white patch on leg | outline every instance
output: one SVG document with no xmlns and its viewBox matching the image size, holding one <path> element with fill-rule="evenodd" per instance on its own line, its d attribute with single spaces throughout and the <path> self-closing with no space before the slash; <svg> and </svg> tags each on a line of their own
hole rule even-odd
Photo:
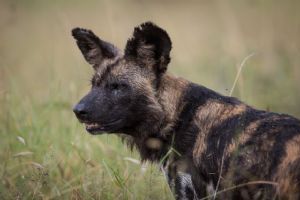
<svg viewBox="0 0 300 200">
<path fill-rule="evenodd" d="M 194 200 L 198 200 L 197 195 L 192 182 L 192 178 L 190 174 L 188 173 L 182 172 L 178 172 L 178 176 L 180 181 L 180 191 L 178 191 L 182 200 L 190 200 L 188 194 L 186 192 L 187 190 L 185 189 L 189 188 L 189 190 L 193 192 Z"/>
<path fill-rule="evenodd" d="M 210 182 L 206 187 L 207 194 L 208 196 L 212 196 L 215 195 L 215 191 L 216 192 L 212 181 L 210 181 Z"/>
</svg>

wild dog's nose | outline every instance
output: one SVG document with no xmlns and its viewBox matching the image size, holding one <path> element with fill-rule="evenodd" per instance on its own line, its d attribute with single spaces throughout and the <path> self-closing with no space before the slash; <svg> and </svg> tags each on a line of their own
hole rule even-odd
<svg viewBox="0 0 300 200">
<path fill-rule="evenodd" d="M 76 105 L 75 105 L 73 109 L 73 112 L 76 114 L 77 118 L 81 119 L 85 119 L 86 118 L 88 113 L 84 104 L 80 103 Z"/>
</svg>

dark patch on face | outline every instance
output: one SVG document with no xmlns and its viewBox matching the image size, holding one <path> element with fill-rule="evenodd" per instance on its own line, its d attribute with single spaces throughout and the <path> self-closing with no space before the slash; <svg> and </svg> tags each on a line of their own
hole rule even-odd
<svg viewBox="0 0 300 200">
<path fill-rule="evenodd" d="M 134 122 L 135 123 L 138 112 L 135 112 L 135 105 L 143 106 L 147 98 L 139 97 L 140 95 L 134 93 L 133 89 L 130 85 L 129 81 L 125 80 L 127 78 L 115 77 L 112 72 L 116 67 L 124 67 L 119 65 L 120 60 L 118 60 L 111 64 L 106 67 L 105 71 L 98 75 L 97 71 L 92 80 L 92 88 L 90 92 L 84 97 L 80 101 L 77 106 L 77 108 L 79 104 L 84 109 L 84 114 L 76 112 L 77 117 L 83 122 L 88 125 L 87 131 L 93 134 L 105 132 L 116 132 L 118 133 L 123 130 L 126 131 L 128 126 L 132 126 Z M 139 101 L 142 99 L 144 101 Z"/>
</svg>

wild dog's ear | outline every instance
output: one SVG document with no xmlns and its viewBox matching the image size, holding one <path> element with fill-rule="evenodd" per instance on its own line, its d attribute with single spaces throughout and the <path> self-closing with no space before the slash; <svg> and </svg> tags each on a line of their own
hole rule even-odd
<svg viewBox="0 0 300 200">
<path fill-rule="evenodd" d="M 125 57 L 134 58 L 140 65 L 149 66 L 153 68 L 156 72 L 161 73 L 166 72 L 167 66 L 170 61 L 170 51 L 172 47 L 171 41 L 166 31 L 160 28 L 154 24 L 150 22 L 146 22 L 137 27 L 135 27 L 132 38 L 128 39 L 125 51 Z"/>
<path fill-rule="evenodd" d="M 118 56 L 118 55 L 120 51 L 113 45 L 100 39 L 90 30 L 79 28 L 75 28 L 71 31 L 74 38 L 75 38 L 78 46 L 87 62 L 91 64 L 96 68 L 101 65 L 104 61 L 109 60 L 111 60 Z"/>
</svg>

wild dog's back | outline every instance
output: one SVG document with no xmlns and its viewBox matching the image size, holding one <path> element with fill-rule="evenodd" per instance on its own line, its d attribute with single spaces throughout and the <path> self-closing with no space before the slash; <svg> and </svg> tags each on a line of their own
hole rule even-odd
<svg viewBox="0 0 300 200">
<path fill-rule="evenodd" d="M 236 198 L 251 199 L 255 198 L 260 199 L 271 199 L 276 196 L 285 199 L 300 199 L 300 121 L 297 119 L 288 115 L 280 114 L 257 110 L 233 98 L 223 96 L 201 86 L 194 85 L 193 94 L 198 94 L 198 102 L 201 102 L 198 107 L 192 122 L 192 126 L 196 127 L 198 132 L 197 138 L 193 148 L 193 159 L 200 179 L 206 182 L 206 186 L 211 183 L 220 190 L 237 186 L 238 188 L 233 190 L 229 190 L 221 195 L 227 199 Z M 199 186 L 198 191 L 207 189 Z M 238 184 L 247 184 L 240 188 Z M 197 101 L 197 97 L 192 99 Z"/>
</svg>

